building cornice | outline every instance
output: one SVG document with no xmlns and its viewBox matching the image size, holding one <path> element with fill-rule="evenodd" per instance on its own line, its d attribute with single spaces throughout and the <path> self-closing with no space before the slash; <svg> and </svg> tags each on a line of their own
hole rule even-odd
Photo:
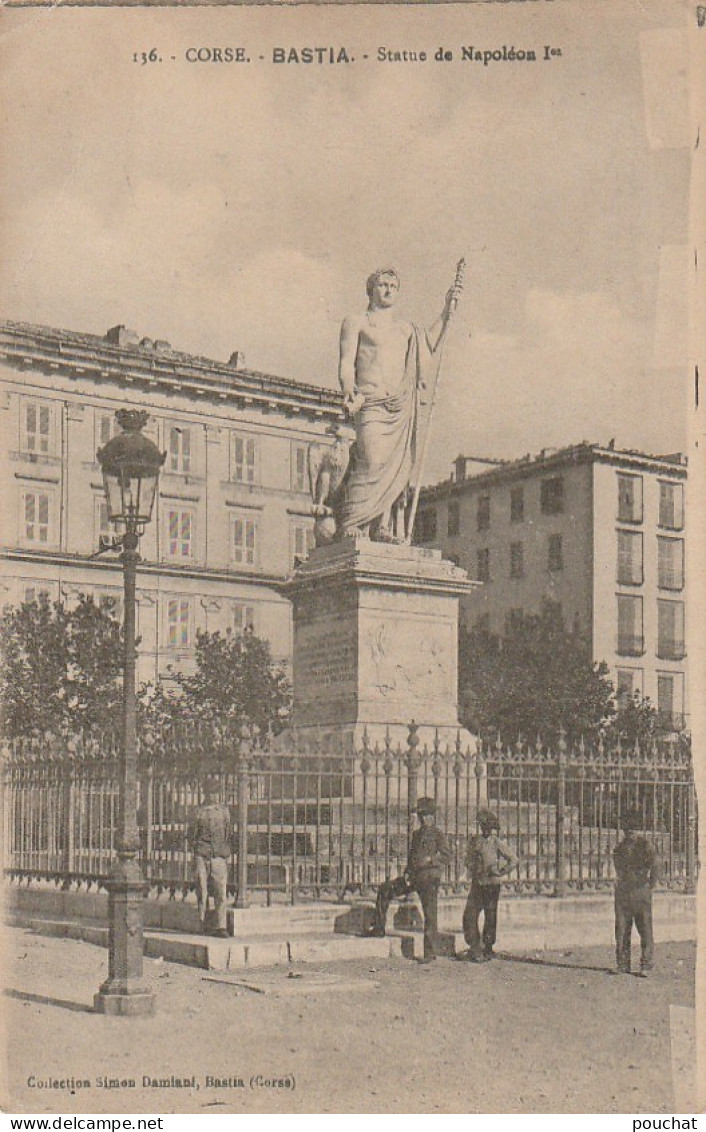
<svg viewBox="0 0 706 1132">
<path fill-rule="evenodd" d="M 632 451 L 622 451 L 591 444 L 583 444 L 565 448 L 544 456 L 530 457 L 505 463 L 461 480 L 450 479 L 422 488 L 420 502 L 429 502 L 459 496 L 501 483 L 508 483 L 526 480 L 529 476 L 542 476 L 569 466 L 599 463 L 622 468 L 635 472 L 645 471 L 671 478 L 687 479 L 687 466 L 685 456 L 682 463 L 677 462 L 677 457 L 659 457 Z"/>
<path fill-rule="evenodd" d="M 342 420 L 342 396 L 338 391 L 244 368 L 231 366 L 206 358 L 164 349 L 135 346 L 116 346 L 97 336 L 10 321 L 0 321 L 0 360 L 15 366 L 19 371 L 32 370 L 55 376 L 61 375 L 75 380 L 88 379 L 96 382 L 186 396 L 190 398 L 293 415 L 303 415 L 312 419 Z"/>
<path fill-rule="evenodd" d="M 172 565 L 165 562 L 158 563 L 142 559 L 138 565 L 139 576 L 164 577 L 172 579 L 245 583 L 279 590 L 287 579 L 287 575 L 264 572 L 258 569 L 240 571 L 233 569 L 221 569 L 193 566 Z M 123 571 L 119 557 L 101 558 L 54 551 L 41 552 L 20 548 L 0 548 L 0 560 L 30 563 L 37 565 L 60 567 L 76 567 L 95 572 Z"/>
</svg>

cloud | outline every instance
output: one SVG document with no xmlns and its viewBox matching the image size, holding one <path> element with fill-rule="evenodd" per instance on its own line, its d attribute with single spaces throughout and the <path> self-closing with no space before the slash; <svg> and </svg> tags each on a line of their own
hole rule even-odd
<svg viewBox="0 0 706 1132">
<path fill-rule="evenodd" d="M 562 446 L 585 439 L 604 443 L 617 433 L 618 446 L 652 446 L 656 452 L 683 446 L 684 410 L 678 381 L 661 382 L 652 367 L 652 344 L 648 325 L 625 315 L 607 292 L 566 293 L 532 290 L 527 295 L 523 320 L 512 335 L 482 331 L 472 337 L 458 335 L 449 341 L 430 448 L 433 454 L 426 476 L 427 483 L 450 474 L 450 461 L 458 452 L 509 459 L 546 445 Z"/>
<path fill-rule="evenodd" d="M 368 64 L 349 67 L 165 65 L 135 69 L 125 42 L 159 42 L 180 60 L 190 44 L 241 42 L 266 55 L 274 43 L 345 42 L 357 53 L 383 43 L 390 49 L 505 41 L 508 5 L 478 5 L 471 26 L 463 6 L 402 6 L 395 14 L 393 43 L 387 11 L 318 7 L 247 9 L 169 13 L 152 10 L 91 14 L 90 38 L 81 13 L 42 19 L 42 36 L 16 33 L 30 17 L 10 12 L 11 46 L 0 82 L 7 86 L 8 128 L 3 131 L 4 316 L 98 332 L 120 321 L 182 349 L 223 359 L 240 348 L 252 367 L 324 384 L 336 383 L 338 325 L 346 313 L 364 308 L 364 277 L 380 263 L 395 262 L 402 273 L 401 314 L 427 324 L 437 315 L 460 254 L 468 257 L 467 290 L 447 350 L 433 449 L 438 474 L 447 474 L 450 447 L 501 455 L 621 431 L 639 447 L 661 431 L 670 437 L 682 428 L 679 339 L 672 302 L 675 260 L 657 250 L 681 237 L 664 233 L 666 215 L 685 213 L 686 178 L 679 163 L 655 162 L 647 141 L 635 13 L 553 11 L 546 21 L 535 5 L 512 14 L 516 46 L 560 29 L 571 49 L 557 63 L 483 68 L 473 64 Z M 647 26 L 674 23 L 672 0 L 641 16 Z"/>
</svg>

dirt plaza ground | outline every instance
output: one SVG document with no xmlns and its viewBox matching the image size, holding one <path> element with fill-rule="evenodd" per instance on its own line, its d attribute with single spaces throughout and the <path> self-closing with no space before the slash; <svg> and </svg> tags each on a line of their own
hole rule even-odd
<svg viewBox="0 0 706 1132">
<path fill-rule="evenodd" d="M 5 929 L 6 986 L 3 1011 L 8 1039 L 4 1110 L 30 1113 L 385 1112 L 608 1113 L 676 1111 L 672 1067 L 675 1017 L 692 1018 L 695 944 L 659 944 L 656 970 L 649 979 L 614 975 L 612 946 L 510 955 L 480 966 L 443 958 L 428 966 L 398 959 L 281 967 L 227 975 L 146 959 L 146 977 L 159 998 L 153 1018 L 115 1019 L 92 1013 L 93 994 L 108 971 L 105 950 L 77 941 L 42 937 L 22 928 Z"/>
</svg>

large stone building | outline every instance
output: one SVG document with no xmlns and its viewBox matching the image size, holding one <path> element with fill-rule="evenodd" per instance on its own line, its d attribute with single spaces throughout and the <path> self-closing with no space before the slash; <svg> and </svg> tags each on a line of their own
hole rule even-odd
<svg viewBox="0 0 706 1132">
<path fill-rule="evenodd" d="M 508 618 L 539 610 L 545 598 L 560 604 L 565 625 L 577 624 L 590 635 L 594 659 L 606 661 L 620 694 L 639 693 L 650 698 L 667 720 L 679 727 L 688 713 L 685 632 L 685 515 L 686 459 L 679 454 L 655 456 L 586 443 L 509 462 L 458 457 L 452 478 L 422 492 L 416 530 L 418 543 L 436 547 L 484 584 L 462 601 L 462 618 L 468 626 L 482 620 L 492 632 L 502 632 Z"/>
<path fill-rule="evenodd" d="M 167 454 L 153 517 L 140 543 L 143 560 L 138 573 L 138 632 L 141 637 L 139 679 L 150 680 L 170 666 L 187 670 L 193 660 L 196 629 L 242 630 L 247 625 L 270 640 L 275 657 L 291 657 L 291 603 L 277 589 L 310 544 L 312 527 L 306 451 L 310 442 L 326 440 L 326 426 L 342 419 L 342 402 L 338 392 L 251 371 L 234 354 L 227 365 L 172 350 L 168 343 L 141 338 L 119 326 L 102 337 L 8 322 L 0 324 L 0 405 L 3 495 L 0 541 L 2 604 L 16 604 L 45 592 L 53 599 L 75 600 L 80 593 L 89 594 L 121 615 L 122 569 L 115 553 L 95 557 L 101 535 L 111 535 L 96 451 L 116 431 L 115 410 L 124 406 L 145 408 L 152 415 L 146 431 Z"/>
</svg>

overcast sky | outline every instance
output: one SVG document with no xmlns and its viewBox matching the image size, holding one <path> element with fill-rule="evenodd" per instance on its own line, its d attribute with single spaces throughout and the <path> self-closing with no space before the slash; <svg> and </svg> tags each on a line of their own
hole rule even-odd
<svg viewBox="0 0 706 1132">
<path fill-rule="evenodd" d="M 424 325 L 438 314 L 459 255 L 468 260 L 467 288 L 445 354 L 427 481 L 446 475 L 457 452 L 504 457 L 587 439 L 658 452 L 685 448 L 686 287 L 689 153 L 680 5 L 653 0 L 646 16 L 639 3 L 554 4 L 328 9 L 64 10 L 3 12 L 3 244 L 10 251 L 1 272 L 1 316 L 101 334 L 119 322 L 180 349 L 224 360 L 238 348 L 251 368 L 335 386 L 341 317 L 365 306 L 364 280 L 376 266 L 393 263 L 401 274 L 400 314 Z M 272 65 L 272 46 L 345 45 L 357 61 L 349 66 Z M 563 49 L 550 63 L 459 63 L 460 46 L 533 48 L 542 54 L 545 42 Z M 245 45 L 253 61 L 249 65 L 186 64 L 188 46 Z M 450 65 L 377 63 L 377 47 L 433 51 L 443 43 L 456 57 Z M 157 45 L 166 62 L 142 67 L 132 62 L 132 52 Z"/>
</svg>

